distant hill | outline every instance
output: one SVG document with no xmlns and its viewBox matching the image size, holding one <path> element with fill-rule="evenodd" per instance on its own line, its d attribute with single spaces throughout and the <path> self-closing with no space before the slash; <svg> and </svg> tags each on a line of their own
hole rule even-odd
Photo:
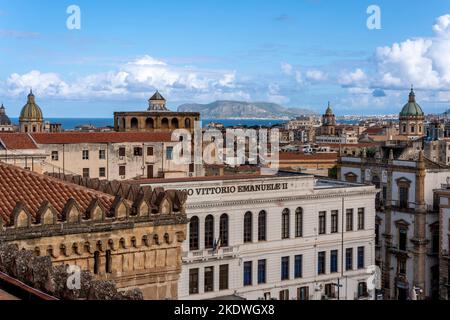
<svg viewBox="0 0 450 320">
<path fill-rule="evenodd" d="M 184 104 L 178 107 L 178 112 L 200 112 L 203 119 L 233 119 L 238 118 L 243 119 L 288 119 L 300 116 L 301 115 L 315 115 L 313 111 L 305 109 L 287 108 L 274 103 L 260 102 L 251 103 L 247 102 L 233 101 L 218 101 L 208 104 Z"/>
</svg>

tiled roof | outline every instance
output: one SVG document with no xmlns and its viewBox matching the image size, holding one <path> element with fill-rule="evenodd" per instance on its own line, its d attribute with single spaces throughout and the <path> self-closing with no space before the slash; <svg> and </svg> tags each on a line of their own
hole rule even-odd
<svg viewBox="0 0 450 320">
<path fill-rule="evenodd" d="M 318 160 L 316 161 L 324 160 L 337 161 L 338 157 L 337 153 L 321 153 L 309 154 L 293 152 L 282 152 L 279 154 L 279 158 L 281 161 L 286 160 L 310 161 L 313 161 Z"/>
<path fill-rule="evenodd" d="M 38 149 L 34 142 L 33 141 L 28 134 L 24 133 L 0 133 L 0 145 L 3 145 L 6 149 L 11 150 L 37 149 Z"/>
<path fill-rule="evenodd" d="M 13 212 L 19 203 L 26 207 L 32 216 L 36 217 L 40 208 L 47 202 L 61 215 L 65 206 L 70 199 L 74 199 L 82 212 L 86 212 L 93 200 L 98 199 L 99 203 L 108 211 L 112 208 L 115 198 L 109 195 L 59 180 L 0 162 L 0 216 L 7 224 L 9 223 Z"/>
<path fill-rule="evenodd" d="M 116 132 L 88 132 L 84 133 L 78 132 L 66 132 L 62 133 L 33 133 L 32 136 L 38 144 L 66 144 L 89 143 L 114 143 L 137 142 L 172 142 L 171 133 L 135 132 L 124 133 Z"/>
</svg>

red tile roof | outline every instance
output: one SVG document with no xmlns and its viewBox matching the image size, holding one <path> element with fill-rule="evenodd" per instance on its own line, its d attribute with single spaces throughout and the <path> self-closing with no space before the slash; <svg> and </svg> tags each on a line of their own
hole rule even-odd
<svg viewBox="0 0 450 320">
<path fill-rule="evenodd" d="M 338 153 L 321 153 L 309 154 L 294 152 L 281 152 L 279 155 L 280 161 L 286 160 L 311 161 L 318 161 L 322 160 L 337 161 L 338 157 Z"/>
<path fill-rule="evenodd" d="M 39 210 L 46 200 L 61 214 L 67 202 L 72 198 L 77 202 L 81 211 L 86 212 L 93 200 L 97 198 L 99 202 L 107 211 L 111 210 L 115 198 L 109 195 L 59 180 L 0 162 L 0 217 L 8 224 L 14 209 L 20 201 L 27 208 L 32 216 L 36 217 Z"/>
<path fill-rule="evenodd" d="M 11 150 L 37 149 L 36 145 L 27 133 L 0 133 L 0 144 L 4 146 L 6 149 Z"/>
<path fill-rule="evenodd" d="M 126 133 L 116 132 L 66 132 L 64 133 L 33 133 L 32 136 L 38 144 L 67 144 L 90 143 L 114 143 L 137 142 L 172 142 L 171 133 L 135 132 Z"/>
</svg>

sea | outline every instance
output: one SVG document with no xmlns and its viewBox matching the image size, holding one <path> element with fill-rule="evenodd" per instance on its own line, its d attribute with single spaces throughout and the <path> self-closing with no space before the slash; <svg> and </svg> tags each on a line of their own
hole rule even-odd
<svg viewBox="0 0 450 320">
<path fill-rule="evenodd" d="M 114 126 L 114 119 L 110 118 L 46 118 L 45 120 L 53 123 L 57 123 L 61 124 L 64 130 L 74 130 L 77 126 L 86 125 L 90 125 L 98 127 Z M 223 124 L 225 127 L 238 126 L 265 126 L 269 127 L 275 125 L 281 124 L 286 122 L 285 120 L 281 120 L 241 119 L 202 119 L 202 125 L 205 126 L 212 122 L 219 123 Z M 11 118 L 12 123 L 17 123 L 19 122 L 17 118 Z"/>
</svg>

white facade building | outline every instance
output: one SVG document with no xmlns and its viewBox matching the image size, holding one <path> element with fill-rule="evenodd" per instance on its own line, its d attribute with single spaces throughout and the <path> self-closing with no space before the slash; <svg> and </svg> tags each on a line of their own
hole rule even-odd
<svg viewBox="0 0 450 320">
<path fill-rule="evenodd" d="M 326 298 L 335 299 L 370 299 L 366 286 L 369 278 L 368 267 L 375 264 L 375 187 L 318 178 L 310 175 L 282 173 L 276 176 L 216 177 L 210 177 L 179 180 L 142 181 L 141 185 L 155 187 L 163 186 L 168 189 L 186 190 L 188 194 L 187 211 L 190 222 L 187 241 L 183 244 L 183 266 L 177 294 L 180 299 L 209 299 L 229 297 L 237 297 L 254 300 L 261 299 L 317 300 Z"/>
</svg>

